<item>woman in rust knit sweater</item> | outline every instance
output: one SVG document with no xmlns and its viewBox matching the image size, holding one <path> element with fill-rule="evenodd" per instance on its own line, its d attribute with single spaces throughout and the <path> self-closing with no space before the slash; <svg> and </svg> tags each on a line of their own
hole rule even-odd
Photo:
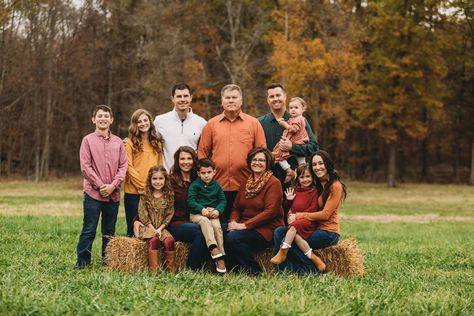
<svg viewBox="0 0 474 316">
<path fill-rule="evenodd" d="M 280 227 L 283 223 L 282 190 L 280 181 L 272 175 L 270 168 L 273 166 L 274 160 L 273 156 L 268 149 L 257 147 L 250 151 L 247 157 L 247 164 L 251 171 L 251 174 L 246 183 L 242 184 L 237 194 L 232 208 L 227 230 L 229 231 L 225 237 L 226 251 L 230 261 L 235 263 L 253 275 L 257 275 L 261 273 L 261 269 L 254 257 L 253 252 L 261 250 L 271 245 L 273 232 L 275 228 Z"/>
<path fill-rule="evenodd" d="M 339 239 L 340 231 L 338 219 L 338 210 L 342 201 L 346 195 L 346 189 L 334 167 L 334 162 L 326 151 L 319 150 L 312 155 L 310 160 L 311 164 L 311 170 L 318 192 L 318 212 L 302 212 L 289 214 L 288 219 L 289 223 L 299 219 L 306 219 L 316 223 L 316 229 L 307 240 L 309 246 L 313 249 L 321 249 L 336 244 Z M 287 270 L 295 272 L 309 272 L 318 273 L 316 267 L 307 255 L 306 255 L 297 247 L 293 246 L 288 250 L 286 260 L 277 267 L 282 270 Z M 280 246 L 284 240 L 287 230 L 285 227 L 279 227 L 274 232 L 275 253 L 278 253 Z"/>
</svg>

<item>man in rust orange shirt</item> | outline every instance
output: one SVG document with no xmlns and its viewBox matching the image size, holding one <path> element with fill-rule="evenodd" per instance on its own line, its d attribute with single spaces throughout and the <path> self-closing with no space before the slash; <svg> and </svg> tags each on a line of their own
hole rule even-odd
<svg viewBox="0 0 474 316">
<path fill-rule="evenodd" d="M 227 205 L 221 220 L 227 222 L 234 199 L 241 184 L 245 183 L 250 173 L 247 167 L 246 162 L 247 155 L 250 150 L 256 147 L 266 147 L 265 135 L 262 127 L 257 119 L 242 112 L 241 109 L 243 101 L 241 88 L 234 84 L 225 85 L 221 90 L 221 100 L 223 109 L 222 113 L 209 120 L 207 124 L 202 131 L 201 137 L 198 148 L 198 155 L 199 159 L 206 158 L 212 159 L 216 165 L 216 174 L 215 179 L 220 184 L 224 191 L 227 201 Z"/>
</svg>

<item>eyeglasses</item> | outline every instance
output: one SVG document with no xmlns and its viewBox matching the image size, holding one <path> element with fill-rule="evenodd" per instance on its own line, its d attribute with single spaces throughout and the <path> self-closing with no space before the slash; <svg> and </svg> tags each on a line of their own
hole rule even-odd
<svg viewBox="0 0 474 316">
<path fill-rule="evenodd" d="M 266 159 L 255 159 L 255 158 L 250 161 L 253 163 L 265 163 L 266 161 Z"/>
</svg>

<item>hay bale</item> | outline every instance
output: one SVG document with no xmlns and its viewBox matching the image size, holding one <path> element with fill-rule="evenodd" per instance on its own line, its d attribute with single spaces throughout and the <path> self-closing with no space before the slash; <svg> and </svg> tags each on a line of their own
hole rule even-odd
<svg viewBox="0 0 474 316">
<path fill-rule="evenodd" d="M 364 256 L 362 250 L 357 245 L 357 241 L 352 238 L 351 238 L 340 241 L 337 245 L 315 251 L 325 263 L 327 272 L 331 272 L 339 276 L 364 276 Z"/>
<path fill-rule="evenodd" d="M 140 272 L 148 270 L 148 263 L 147 246 L 145 242 L 136 238 L 123 237 L 117 236 L 119 237 L 113 237 L 109 242 L 106 249 L 107 270 L 126 272 Z"/>
<path fill-rule="evenodd" d="M 140 272 L 148 270 L 148 259 L 146 242 L 136 238 L 122 237 L 113 237 L 110 241 L 106 250 L 107 269 L 114 271 L 131 272 Z M 337 245 L 315 251 L 322 259 L 326 263 L 327 271 L 339 276 L 362 276 L 364 273 L 364 265 L 363 267 L 364 256 L 355 239 L 350 238 L 340 241 Z M 184 270 L 186 266 L 190 245 L 182 242 L 175 242 L 176 254 L 176 266 L 178 271 Z M 271 272 L 275 270 L 275 266 L 270 263 L 270 260 L 273 256 L 273 248 L 268 248 L 255 254 L 257 262 L 261 265 L 262 269 L 267 272 Z M 213 272 L 214 266 L 209 263 L 206 267 Z M 162 253 L 162 262 L 164 262 L 164 257 Z"/>
<path fill-rule="evenodd" d="M 137 272 L 148 271 L 148 256 L 147 245 L 145 241 L 135 238 L 117 236 L 112 238 L 108 244 L 106 251 L 107 270 L 126 272 Z M 176 254 L 176 258 L 175 263 L 178 271 L 185 269 L 186 264 L 189 251 L 189 245 L 182 242 L 175 242 Z M 162 251 L 160 251 L 161 258 L 161 262 L 164 263 L 164 256 Z"/>
<path fill-rule="evenodd" d="M 361 249 L 357 247 L 356 239 L 350 238 L 340 241 L 337 245 L 329 247 L 323 249 L 315 250 L 315 253 L 320 256 L 326 265 L 326 271 L 333 273 L 336 275 L 345 277 L 348 276 L 362 276 L 364 273 L 364 268 L 363 264 L 364 258 Z M 275 271 L 275 266 L 269 262 L 273 255 L 273 248 L 269 248 L 256 253 L 256 259 L 264 271 L 269 272 Z"/>
</svg>

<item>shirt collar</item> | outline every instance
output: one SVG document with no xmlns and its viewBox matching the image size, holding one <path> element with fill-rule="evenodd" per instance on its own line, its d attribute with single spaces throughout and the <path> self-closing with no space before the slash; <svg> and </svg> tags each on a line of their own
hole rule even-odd
<svg viewBox="0 0 474 316">
<path fill-rule="evenodd" d="M 241 112 L 240 110 L 240 112 L 236 118 L 236 119 L 239 118 L 244 121 L 245 121 L 245 115 L 242 110 Z M 228 121 L 227 117 L 226 117 L 224 112 L 222 112 L 219 116 L 219 121 L 222 121 L 223 119 L 227 119 Z"/>
<path fill-rule="evenodd" d="M 110 130 L 109 129 L 107 137 L 104 137 L 99 131 L 95 130 L 94 133 L 97 137 L 108 140 L 109 138 L 110 140 L 111 134 Z"/>
<path fill-rule="evenodd" d="M 283 117 L 286 121 L 287 120 L 290 118 L 290 115 L 288 111 L 286 109 L 283 116 Z M 277 121 L 273 113 L 271 112 L 267 114 L 270 116 L 271 120 L 276 121 Z"/>
<path fill-rule="evenodd" d="M 193 113 L 192 109 L 190 106 L 188 113 L 187 112 L 185 120 L 190 117 Z M 174 110 L 172 110 L 174 114 L 174 116 L 180 120 L 181 120 L 181 119 L 178 114 L 175 108 L 172 109 Z"/>
</svg>

